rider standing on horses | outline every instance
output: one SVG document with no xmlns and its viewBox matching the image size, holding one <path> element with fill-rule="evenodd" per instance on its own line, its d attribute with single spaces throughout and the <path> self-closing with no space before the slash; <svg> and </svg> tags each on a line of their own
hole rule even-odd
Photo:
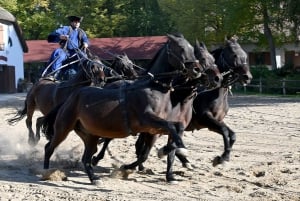
<svg viewBox="0 0 300 201">
<path fill-rule="evenodd" d="M 55 73 L 56 77 L 59 73 L 61 65 L 62 67 L 63 62 L 69 59 L 68 62 L 70 62 L 74 61 L 78 59 L 85 54 L 85 51 L 88 46 L 89 43 L 87 35 L 83 29 L 79 28 L 80 24 L 83 18 L 84 17 L 72 16 L 68 16 L 68 18 L 70 22 L 70 26 L 63 26 L 59 28 L 53 32 L 48 36 L 48 42 L 61 42 L 59 43 L 64 45 L 61 47 L 55 50 L 56 52 L 60 49 L 64 50 L 66 54 L 62 53 L 60 54 L 56 54 L 52 53 L 50 60 L 50 63 L 52 60 L 52 67 L 51 65 L 52 70 L 56 71 Z M 72 65 L 72 69 L 76 71 L 77 72 L 78 71 L 77 66 L 78 65 Z M 84 51 L 79 51 L 82 50 Z"/>
<path fill-rule="evenodd" d="M 47 75 L 52 72 L 54 72 L 51 74 L 55 74 L 52 76 L 57 80 L 59 80 L 60 73 L 60 69 L 59 69 L 62 65 L 63 61 L 67 59 L 67 54 L 64 47 L 65 47 L 66 41 L 61 40 L 59 43 L 60 47 L 54 50 L 51 55 L 47 66 L 48 66 L 46 70 L 45 71 L 42 76 Z"/>
</svg>

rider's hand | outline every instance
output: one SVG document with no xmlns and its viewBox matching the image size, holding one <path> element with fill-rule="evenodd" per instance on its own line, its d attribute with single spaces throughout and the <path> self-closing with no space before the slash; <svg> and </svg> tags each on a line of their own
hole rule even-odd
<svg viewBox="0 0 300 201">
<path fill-rule="evenodd" d="M 68 35 L 60 35 L 59 39 L 60 38 L 62 40 L 67 40 L 68 39 Z"/>
<path fill-rule="evenodd" d="M 88 44 L 87 43 L 83 43 L 83 48 L 85 48 L 85 50 L 88 46 Z"/>
</svg>

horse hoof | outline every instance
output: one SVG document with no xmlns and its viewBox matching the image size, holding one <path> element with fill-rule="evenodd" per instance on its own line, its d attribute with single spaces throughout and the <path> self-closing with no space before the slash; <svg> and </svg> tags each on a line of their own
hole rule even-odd
<svg viewBox="0 0 300 201">
<path fill-rule="evenodd" d="M 176 180 L 170 180 L 169 179 L 168 184 L 173 185 L 177 185 L 179 182 Z"/>
<path fill-rule="evenodd" d="M 225 164 L 226 160 L 225 161 L 222 157 L 218 156 L 217 157 L 216 156 L 212 162 L 213 163 L 213 167 L 214 167 L 221 164 Z"/>
<path fill-rule="evenodd" d="M 138 167 L 138 171 L 144 171 L 145 169 L 146 168 L 142 165 L 139 165 Z"/>
<path fill-rule="evenodd" d="M 35 147 L 37 144 L 39 142 L 33 139 L 29 139 L 28 142 L 28 143 L 31 147 Z"/>
<path fill-rule="evenodd" d="M 184 163 L 183 166 L 184 167 L 188 169 L 189 170 L 194 170 L 194 169 L 190 163 Z"/>
<path fill-rule="evenodd" d="M 177 148 L 176 150 L 176 154 L 178 154 L 184 157 L 187 157 L 188 155 L 188 150 L 185 148 Z"/>
<path fill-rule="evenodd" d="M 103 184 L 102 180 L 98 179 L 96 179 L 92 181 L 92 184 L 96 186 L 99 186 Z"/>
<path fill-rule="evenodd" d="M 95 166 L 98 164 L 98 159 L 97 161 L 96 157 L 92 157 L 91 163 L 94 167 Z"/>
<path fill-rule="evenodd" d="M 158 157 L 161 159 L 165 157 L 166 155 L 164 152 L 164 148 L 163 147 L 159 149 L 157 153 Z"/>
<path fill-rule="evenodd" d="M 120 170 L 122 173 L 122 178 L 124 179 L 128 179 L 129 175 L 135 172 L 134 171 L 133 169 L 126 169 L 126 168 L 123 164 L 120 168 Z"/>
</svg>

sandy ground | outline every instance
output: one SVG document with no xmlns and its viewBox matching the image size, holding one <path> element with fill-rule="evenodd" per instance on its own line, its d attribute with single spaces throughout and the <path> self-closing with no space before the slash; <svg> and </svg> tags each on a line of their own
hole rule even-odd
<svg viewBox="0 0 300 201">
<path fill-rule="evenodd" d="M 131 136 L 125 139 L 117 139 L 112 142 L 108 153 L 95 169 L 96 174 L 102 177 L 102 183 L 98 186 L 90 184 L 80 161 L 83 147 L 81 140 L 73 132 L 55 152 L 51 160 L 50 168 L 57 168 L 65 173 L 67 177 L 67 181 L 56 181 L 42 180 L 41 175 L 43 164 L 43 147 L 46 142 L 44 136 L 35 148 L 29 147 L 27 143 L 28 134 L 24 119 L 14 126 L 10 126 L 5 122 L 15 111 L 16 107 L 22 107 L 25 94 L 13 95 L 8 98 L 0 95 L 0 200 L 28 200 L 32 201 L 39 200 L 98 200 L 102 201 L 137 200 L 163 200 L 167 201 L 180 200 L 208 200 L 221 201 L 232 200 L 236 201 L 245 200 L 253 201 L 288 200 L 300 201 L 300 99 L 248 96 L 233 95 L 230 99 L 231 108 L 225 122 L 237 133 L 237 141 L 233 148 L 231 161 L 225 165 L 213 167 L 211 161 L 216 156 L 222 153 L 223 143 L 221 136 L 205 129 L 199 131 L 185 133 L 184 141 L 189 150 L 189 158 L 195 170 L 184 169 L 179 162 L 175 161 L 174 171 L 179 182 L 176 186 L 165 183 L 166 159 L 159 159 L 156 155 L 156 149 L 166 142 L 166 137 L 160 138 L 145 165 L 152 170 L 147 173 L 134 172 L 126 180 L 117 175 L 114 166 L 134 161 L 134 144 L 137 137 Z M 40 116 L 37 111 L 35 117 Z"/>
</svg>

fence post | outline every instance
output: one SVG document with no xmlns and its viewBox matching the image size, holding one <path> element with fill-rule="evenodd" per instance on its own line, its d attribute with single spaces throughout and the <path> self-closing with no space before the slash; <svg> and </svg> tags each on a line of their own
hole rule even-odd
<svg viewBox="0 0 300 201">
<path fill-rule="evenodd" d="M 259 85 L 259 92 L 261 95 L 262 91 L 262 80 L 260 76 Z"/>
<path fill-rule="evenodd" d="M 282 82 L 282 89 L 283 95 L 286 95 L 286 87 L 285 89 L 286 85 L 285 79 L 283 79 Z"/>
</svg>

